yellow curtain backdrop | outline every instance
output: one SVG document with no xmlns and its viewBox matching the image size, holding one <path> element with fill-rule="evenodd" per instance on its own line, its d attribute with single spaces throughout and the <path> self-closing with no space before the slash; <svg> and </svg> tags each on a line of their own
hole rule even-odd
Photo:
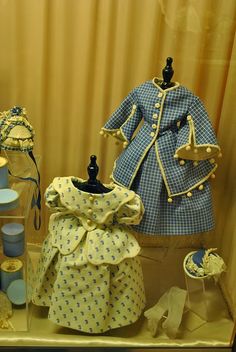
<svg viewBox="0 0 236 352">
<path fill-rule="evenodd" d="M 99 130 L 114 109 L 133 87 L 160 74 L 168 55 L 174 58 L 174 79 L 189 88 L 203 100 L 210 115 L 224 153 L 224 158 L 218 170 L 218 178 L 214 183 L 216 215 L 216 229 L 214 238 L 229 267 L 228 271 L 224 278 L 224 290 L 230 301 L 232 310 L 236 311 L 236 282 L 233 270 L 236 264 L 235 233 L 235 156 L 235 124 L 236 102 L 234 95 L 236 87 L 236 50 L 235 39 L 236 17 L 236 4 L 235 0 L 78 0 L 0 0 L 1 19 L 0 24 L 0 41 L 1 45 L 0 68 L 0 93 L 1 109 L 5 110 L 15 105 L 26 106 L 30 120 L 36 131 L 35 153 L 41 156 L 41 175 L 43 192 L 55 176 L 74 175 L 87 178 L 87 167 L 90 154 L 97 154 L 100 169 L 99 178 L 104 182 L 108 182 L 114 161 L 121 151 L 112 139 L 103 139 L 99 134 Z M 40 242 L 45 236 L 48 216 L 43 207 L 43 225 L 41 231 L 34 240 Z"/>
</svg>

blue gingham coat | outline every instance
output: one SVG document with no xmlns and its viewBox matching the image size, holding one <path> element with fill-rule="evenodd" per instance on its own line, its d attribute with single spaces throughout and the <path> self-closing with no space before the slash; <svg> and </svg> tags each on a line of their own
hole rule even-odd
<svg viewBox="0 0 236 352">
<path fill-rule="evenodd" d="M 217 143 L 213 128 L 201 100 L 186 88 L 176 83 L 173 87 L 163 90 L 159 87 L 159 79 L 155 78 L 133 89 L 109 119 L 101 131 L 104 136 L 111 135 L 123 142 L 124 150 L 115 162 L 112 177 L 114 182 L 133 190 L 141 196 L 145 209 L 145 214 L 141 223 L 134 229 L 142 233 L 152 235 L 192 234 L 211 230 L 214 226 L 211 195 L 208 179 L 213 176 L 217 166 L 215 157 L 220 155 L 220 149 Z M 141 128 L 139 125 L 142 120 Z"/>
</svg>

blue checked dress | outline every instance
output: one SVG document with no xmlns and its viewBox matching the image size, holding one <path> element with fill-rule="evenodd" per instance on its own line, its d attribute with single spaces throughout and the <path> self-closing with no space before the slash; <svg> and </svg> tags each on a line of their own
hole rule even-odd
<svg viewBox="0 0 236 352">
<path fill-rule="evenodd" d="M 131 91 L 118 108 L 111 116 L 100 132 L 104 136 L 111 135 L 123 143 L 124 150 L 115 162 L 111 178 L 115 183 L 133 190 L 140 195 L 144 205 L 145 212 L 140 224 L 134 226 L 136 231 L 148 235 L 185 235 L 209 231 L 214 227 L 211 192 L 208 178 L 214 178 L 214 173 L 217 167 L 215 157 L 221 157 L 220 149 L 217 143 L 214 131 L 206 111 L 200 99 L 187 89 L 177 83 L 172 87 L 165 90 L 160 89 L 158 77 L 147 81 Z M 141 128 L 137 129 L 142 120 Z"/>
<path fill-rule="evenodd" d="M 117 185 L 113 185 L 110 192 L 103 194 L 90 194 L 79 190 L 74 186 L 73 181 L 85 182 L 83 180 L 72 177 L 55 178 L 46 191 L 46 204 L 54 212 L 50 218 L 48 235 L 43 243 L 41 256 L 38 265 L 32 300 L 36 305 L 49 307 L 48 318 L 56 324 L 89 333 L 102 333 L 108 330 L 133 323 L 139 318 L 145 305 L 145 297 L 141 264 L 138 255 L 140 248 L 136 240 L 130 232 L 128 225 L 139 223 L 143 214 L 143 206 L 139 196 L 133 192 Z"/>
</svg>

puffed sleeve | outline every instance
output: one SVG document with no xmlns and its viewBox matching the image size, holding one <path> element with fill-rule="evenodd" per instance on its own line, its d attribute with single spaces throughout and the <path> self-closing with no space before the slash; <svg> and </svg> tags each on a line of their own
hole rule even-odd
<svg viewBox="0 0 236 352">
<path fill-rule="evenodd" d="M 65 210 L 65 208 L 61 202 L 59 193 L 57 192 L 52 183 L 52 184 L 49 185 L 45 192 L 45 203 L 48 208 L 54 211 L 61 211 Z"/>
<path fill-rule="evenodd" d="M 116 215 L 116 219 L 118 223 L 123 224 L 131 225 L 135 225 L 139 224 L 143 216 L 144 212 L 144 207 L 140 197 L 139 196 L 135 194 L 135 196 L 130 200 L 126 203 L 124 203 L 118 211 Z"/>
<path fill-rule="evenodd" d="M 142 114 L 139 107 L 135 91 L 134 89 L 123 101 L 121 104 L 110 117 L 102 129 L 101 128 L 100 134 L 105 136 L 110 135 L 114 137 L 120 141 L 124 142 L 124 147 L 131 141 L 132 137 L 142 118 Z"/>
<path fill-rule="evenodd" d="M 181 122 L 179 129 L 175 154 L 174 158 L 179 158 L 191 160 L 205 160 L 213 158 L 217 156 L 221 157 L 220 148 L 217 143 L 216 137 L 210 120 L 203 104 L 199 98 L 195 97 L 193 102 L 189 108 L 187 116 L 185 120 Z"/>
</svg>

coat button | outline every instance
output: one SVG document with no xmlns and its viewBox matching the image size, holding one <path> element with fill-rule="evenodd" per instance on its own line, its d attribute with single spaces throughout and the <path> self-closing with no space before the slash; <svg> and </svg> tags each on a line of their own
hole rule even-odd
<svg viewBox="0 0 236 352">
<path fill-rule="evenodd" d="M 158 94 L 158 97 L 162 97 L 163 95 L 162 91 L 161 93 L 160 91 Z"/>
<path fill-rule="evenodd" d="M 92 223 L 92 222 L 89 218 L 87 221 L 88 226 L 89 225 L 93 224 Z"/>
<path fill-rule="evenodd" d="M 154 137 L 155 135 L 154 131 L 153 133 L 152 131 L 150 134 L 151 137 Z"/>
<path fill-rule="evenodd" d="M 152 124 L 152 128 L 155 129 L 157 128 L 157 125 L 156 124 Z"/>
<path fill-rule="evenodd" d="M 90 207 L 88 210 L 89 215 L 90 214 L 94 213 L 93 212 L 93 211 Z"/>
<path fill-rule="evenodd" d="M 89 196 L 89 201 L 91 201 L 91 203 L 94 199 L 94 197 L 93 196 Z"/>
<path fill-rule="evenodd" d="M 185 160 L 180 160 L 179 163 L 181 166 L 185 165 Z"/>
<path fill-rule="evenodd" d="M 156 108 L 160 108 L 161 104 L 160 103 L 156 103 L 155 106 Z"/>
<path fill-rule="evenodd" d="M 159 116 L 155 113 L 152 115 L 153 119 L 157 119 L 158 117 Z"/>
</svg>

